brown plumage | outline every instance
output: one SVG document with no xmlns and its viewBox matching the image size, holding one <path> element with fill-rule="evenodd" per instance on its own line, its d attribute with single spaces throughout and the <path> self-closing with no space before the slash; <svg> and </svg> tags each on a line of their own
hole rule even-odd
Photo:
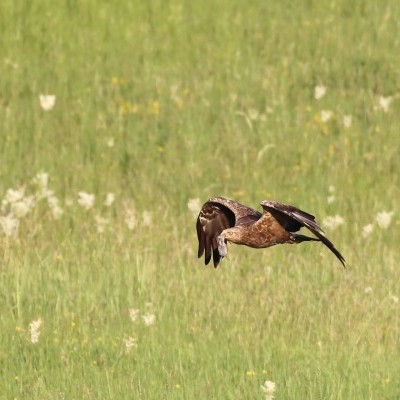
<svg viewBox="0 0 400 400">
<path fill-rule="evenodd" d="M 296 244 L 305 241 L 320 241 L 331 250 L 343 265 L 345 267 L 345 259 L 325 235 L 322 229 L 316 222 L 314 216 L 293 206 L 267 200 L 261 202 L 263 213 L 258 212 L 235 201 L 222 197 L 216 197 L 208 200 L 203 206 L 197 219 L 196 229 L 199 243 L 198 254 L 199 259 L 205 252 L 205 264 L 207 265 L 213 256 L 214 267 L 217 267 L 221 259 L 227 255 L 227 242 L 243 245 L 255 248 L 265 248 L 282 243 Z M 297 233 L 303 226 L 314 234 L 316 238 L 305 236 Z"/>
</svg>

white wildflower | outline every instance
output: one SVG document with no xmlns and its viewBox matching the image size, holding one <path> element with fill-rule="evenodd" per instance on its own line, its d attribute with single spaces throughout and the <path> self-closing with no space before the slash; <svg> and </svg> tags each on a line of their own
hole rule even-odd
<svg viewBox="0 0 400 400">
<path fill-rule="evenodd" d="M 133 206 L 131 207 L 126 206 L 124 210 L 124 220 L 129 230 L 134 230 L 137 225 L 136 212 Z"/>
<path fill-rule="evenodd" d="M 53 218 L 56 220 L 60 219 L 64 212 L 62 208 L 58 206 L 55 206 L 50 208 Z"/>
<path fill-rule="evenodd" d="M 386 113 L 389 111 L 389 108 L 392 101 L 392 97 L 389 96 L 389 97 L 380 96 L 378 102 L 380 108 Z"/>
<path fill-rule="evenodd" d="M 257 120 L 259 118 L 259 114 L 257 110 L 255 109 L 250 109 L 248 112 L 248 117 L 252 120 Z"/>
<path fill-rule="evenodd" d="M 350 115 L 345 115 L 343 118 L 343 124 L 345 128 L 350 128 L 352 124 L 352 116 Z"/>
<path fill-rule="evenodd" d="M 78 204 L 82 206 L 84 209 L 88 210 L 93 207 L 93 205 L 95 200 L 95 196 L 94 194 L 90 194 L 82 191 L 78 193 L 79 198 L 78 199 Z"/>
<path fill-rule="evenodd" d="M 327 197 L 327 203 L 330 204 L 334 202 L 335 200 L 335 196 L 333 195 L 331 195 Z"/>
<path fill-rule="evenodd" d="M 46 188 L 48 187 L 48 183 L 49 175 L 50 174 L 41 172 L 36 175 L 33 181 L 36 184 L 41 188 Z"/>
<path fill-rule="evenodd" d="M 322 221 L 323 226 L 327 227 L 327 229 L 332 230 L 336 229 L 336 228 L 344 223 L 344 219 L 340 216 L 338 215 L 334 215 L 336 216 L 328 216 Z"/>
<path fill-rule="evenodd" d="M 367 294 L 368 294 L 372 293 L 373 289 L 373 288 L 369 286 L 370 287 L 366 287 L 364 290 L 364 293 Z"/>
<path fill-rule="evenodd" d="M 106 143 L 108 147 L 112 148 L 113 146 L 114 148 L 115 142 L 115 141 L 113 137 L 109 137 L 111 138 L 108 138 Z"/>
<path fill-rule="evenodd" d="M 56 101 L 56 96 L 54 95 L 44 95 L 40 94 L 39 97 L 40 105 L 44 111 L 48 111 L 52 109 L 55 105 Z"/>
<path fill-rule="evenodd" d="M 41 190 L 38 196 L 42 199 L 45 198 L 50 198 L 55 196 L 53 190 L 49 189 L 46 187 L 47 188 L 43 188 L 39 189 Z"/>
<path fill-rule="evenodd" d="M 55 196 L 53 191 L 49 191 L 46 197 L 47 197 L 47 201 L 50 208 L 53 208 L 59 206 L 59 201 L 57 197 Z"/>
<path fill-rule="evenodd" d="M 107 194 L 104 203 L 105 206 L 109 207 L 113 204 L 115 200 L 115 196 L 113 192 L 112 194 L 111 192 Z"/>
<path fill-rule="evenodd" d="M 144 211 L 143 212 L 142 217 L 143 225 L 146 226 L 150 226 L 152 223 L 152 213 L 146 210 Z"/>
<path fill-rule="evenodd" d="M 34 196 L 33 195 L 22 198 L 21 200 L 20 200 L 11 204 L 10 207 L 11 212 L 14 216 L 18 218 L 22 218 L 26 216 L 31 210 L 35 205 L 36 201 Z"/>
<path fill-rule="evenodd" d="M 106 227 L 109 223 L 110 222 L 108 219 L 104 218 L 99 215 L 97 215 L 95 216 L 95 220 L 97 227 L 97 232 L 100 233 L 104 233 Z"/>
<path fill-rule="evenodd" d="M 0 225 L 2 229 L 5 236 L 9 236 L 16 235 L 18 231 L 19 224 L 19 220 L 12 215 L 10 214 L 5 216 L 0 216 Z"/>
<path fill-rule="evenodd" d="M 55 196 L 53 191 L 49 190 L 45 197 L 49 206 L 53 219 L 56 220 L 60 219 L 64 212 L 63 208 L 60 206 L 60 202 L 58 198 Z"/>
<path fill-rule="evenodd" d="M 392 212 L 390 212 L 382 211 L 377 214 L 375 219 L 379 227 L 383 229 L 387 229 L 391 223 L 392 217 L 394 214 L 393 210 Z"/>
<path fill-rule="evenodd" d="M 327 90 L 325 86 L 319 85 L 315 87 L 314 91 L 314 95 L 315 99 L 319 100 L 320 99 L 325 96 Z"/>
<path fill-rule="evenodd" d="M 272 400 L 274 397 L 274 393 L 276 389 L 276 385 L 274 382 L 270 381 L 265 381 L 261 387 L 265 395 L 265 400 Z"/>
<path fill-rule="evenodd" d="M 368 224 L 363 227 L 362 234 L 363 238 L 367 238 L 373 231 L 374 227 L 373 224 Z"/>
<path fill-rule="evenodd" d="M 13 215 L 18 218 L 22 218 L 27 214 L 28 214 L 30 209 L 27 204 L 23 201 L 19 201 L 14 203 L 13 203 L 10 208 L 11 210 L 12 215 Z"/>
<path fill-rule="evenodd" d="M 50 198 L 50 203 L 54 197 L 55 199 L 56 197 L 54 191 L 50 189 L 45 189 L 43 193 L 43 197 L 49 200 Z M 73 204 L 73 201 L 72 202 Z"/>
<path fill-rule="evenodd" d="M 145 314 L 147 315 L 142 315 L 142 320 L 143 318 L 144 323 L 146 326 L 150 326 L 154 324 L 156 319 L 156 316 L 153 314 Z"/>
<path fill-rule="evenodd" d="M 393 303 L 398 304 L 399 302 L 399 297 L 395 295 L 392 294 L 388 297 L 390 297 L 390 299 Z"/>
<path fill-rule="evenodd" d="M 329 110 L 322 110 L 320 114 L 321 121 L 326 123 L 327 122 L 333 117 L 333 112 Z"/>
<path fill-rule="evenodd" d="M 3 200 L 3 203 L 10 204 L 17 202 L 23 199 L 25 190 L 25 188 L 21 188 L 16 190 L 12 189 L 8 189 L 5 196 Z"/>
<path fill-rule="evenodd" d="M 44 198 L 51 196 L 52 194 L 53 196 L 53 191 L 48 189 L 48 183 L 49 175 L 46 173 L 38 173 L 33 180 L 33 183 L 37 185 L 38 191 L 37 195 L 39 199 Z"/>
<path fill-rule="evenodd" d="M 335 187 L 332 185 L 331 184 L 328 188 L 328 190 L 331 194 L 332 193 L 335 191 Z"/>
<path fill-rule="evenodd" d="M 40 318 L 37 320 L 35 320 L 31 322 L 29 326 L 30 332 L 30 337 L 31 343 L 38 343 L 40 334 L 40 328 L 42 324 L 42 320 Z"/>
<path fill-rule="evenodd" d="M 189 211 L 193 214 L 196 218 L 201 208 L 200 199 L 198 198 L 189 199 L 189 200 L 187 204 Z"/>
<path fill-rule="evenodd" d="M 137 309 L 132 308 L 128 310 L 129 314 L 129 318 L 134 322 L 136 321 L 139 315 L 139 310 Z"/>
<path fill-rule="evenodd" d="M 137 347 L 137 339 L 130 336 L 130 337 L 123 339 L 123 341 L 125 349 L 126 354 L 127 354 L 133 349 L 131 348 Z"/>
<path fill-rule="evenodd" d="M 273 268 L 271 266 L 268 266 L 264 267 L 263 271 L 263 275 L 272 275 L 273 271 Z"/>
</svg>

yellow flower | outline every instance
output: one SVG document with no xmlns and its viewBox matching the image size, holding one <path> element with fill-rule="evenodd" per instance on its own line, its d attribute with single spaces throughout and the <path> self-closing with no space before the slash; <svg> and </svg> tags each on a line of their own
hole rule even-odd
<svg viewBox="0 0 400 400">
<path fill-rule="evenodd" d="M 138 105 L 127 100 L 124 100 L 119 102 L 119 111 L 120 115 L 130 114 L 134 114 L 138 113 Z"/>
<path fill-rule="evenodd" d="M 122 115 L 126 114 L 127 112 L 128 107 L 127 106 L 127 102 L 123 101 L 124 102 L 120 102 L 119 107 L 119 114 Z"/>
<path fill-rule="evenodd" d="M 126 83 L 127 81 L 127 80 L 123 78 L 119 78 L 114 76 L 111 79 L 111 84 L 114 86 L 118 85 L 122 85 Z"/>
<path fill-rule="evenodd" d="M 156 100 L 150 102 L 148 108 L 148 112 L 149 114 L 154 116 L 158 116 L 160 112 L 160 105 L 158 101 Z"/>
<path fill-rule="evenodd" d="M 138 106 L 135 104 L 130 103 L 129 112 L 132 114 L 136 114 L 138 111 Z"/>
<path fill-rule="evenodd" d="M 269 87 L 270 83 L 268 79 L 266 78 L 265 77 L 262 81 L 262 88 L 265 89 Z"/>
</svg>

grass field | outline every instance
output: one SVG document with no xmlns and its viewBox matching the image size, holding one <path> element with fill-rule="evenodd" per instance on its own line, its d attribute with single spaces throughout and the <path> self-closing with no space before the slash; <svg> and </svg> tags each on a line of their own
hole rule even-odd
<svg viewBox="0 0 400 400">
<path fill-rule="evenodd" d="M 275 399 L 400 399 L 400 334 L 399 205 L 400 3 L 395 1 L 238 1 L 63 1 L 42 0 L 29 2 L 3 0 L 0 6 L 0 130 L 0 399 L 271 399 L 261 387 L 265 381 L 275 382 Z M 329 251 L 318 243 L 275 247 L 265 251 L 229 246 L 229 257 L 217 270 L 198 261 L 194 214 L 207 198 L 222 194 L 257 208 L 261 199 L 283 200 L 315 214 L 348 263 L 346 271 Z"/>
</svg>

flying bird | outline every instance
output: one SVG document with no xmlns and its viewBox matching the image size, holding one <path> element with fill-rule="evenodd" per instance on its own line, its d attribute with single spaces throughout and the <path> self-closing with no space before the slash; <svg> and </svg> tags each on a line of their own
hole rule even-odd
<svg viewBox="0 0 400 400">
<path fill-rule="evenodd" d="M 209 263 L 212 255 L 215 269 L 221 260 L 227 255 L 227 243 L 229 242 L 254 248 L 265 248 L 284 243 L 295 244 L 307 241 L 320 241 L 332 251 L 345 268 L 345 259 L 325 235 L 323 230 L 316 222 L 314 216 L 293 206 L 269 200 L 264 200 L 260 203 L 263 209 L 263 214 L 233 200 L 222 197 L 215 197 L 208 200 L 203 206 L 198 216 L 196 226 L 199 245 L 198 252 L 199 259 L 205 252 L 205 265 Z M 303 226 L 317 237 L 310 237 L 297 233 Z"/>
</svg>

